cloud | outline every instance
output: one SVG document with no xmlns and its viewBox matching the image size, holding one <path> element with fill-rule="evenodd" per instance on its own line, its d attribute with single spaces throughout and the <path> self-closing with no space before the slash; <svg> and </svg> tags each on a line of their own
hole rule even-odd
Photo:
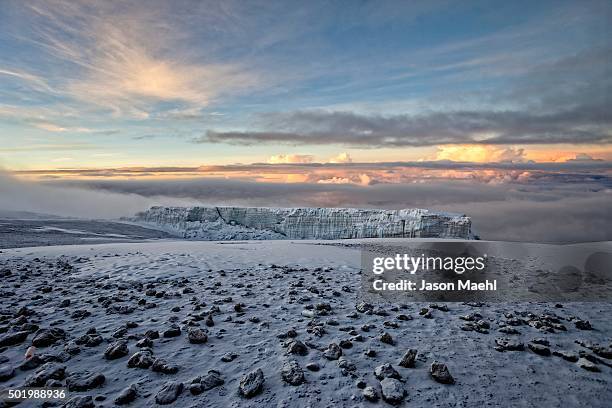
<svg viewBox="0 0 612 408">
<path fill-rule="evenodd" d="M 130 193 L 119 193 L 81 188 L 74 188 L 56 185 L 47 185 L 20 180 L 0 171 L 0 209 L 8 211 L 26 211 L 74 217 L 99 218 L 115 218 L 138 211 L 157 203 L 165 204 L 188 205 L 195 203 L 195 200 L 191 200 L 166 197 L 161 198 L 154 195 L 147 197 Z"/>
<path fill-rule="evenodd" d="M 55 133 L 56 132 L 65 132 L 69 129 L 60 126 L 53 123 L 47 122 L 39 122 L 34 124 L 34 126 L 42 130 Z"/>
<path fill-rule="evenodd" d="M 608 211 L 612 182 L 605 187 L 595 181 L 572 183 L 568 177 L 557 178 L 553 177 L 529 184 L 510 182 L 503 184 L 488 184 L 471 181 L 427 180 L 419 183 L 359 185 L 345 183 L 341 180 L 331 178 L 329 182 L 285 184 L 222 179 L 148 180 L 51 181 L 41 185 L 16 185 L 8 194 L 0 194 L 0 208 L 7 209 L 6 202 L 13 199 L 13 208 L 53 213 L 59 211 L 91 214 L 96 212 L 128 215 L 151 204 L 189 203 L 203 205 L 353 207 L 384 208 L 426 208 L 467 214 L 472 217 L 474 227 L 483 239 L 537 242 L 558 242 L 612 240 L 612 214 Z M 32 186 L 40 194 L 32 196 Z M 4 184 L 0 183 L 0 191 L 6 191 Z"/>
<path fill-rule="evenodd" d="M 268 164 L 274 164 L 305 163 L 311 163 L 314 158 L 312 155 L 290 155 L 281 154 L 275 155 L 270 157 L 267 161 Z"/>
<path fill-rule="evenodd" d="M 37 91 L 48 93 L 56 93 L 57 91 L 48 84 L 47 81 L 39 76 L 28 73 L 24 71 L 18 70 L 9 70 L 0 68 L 0 76 L 8 76 L 13 79 L 17 79 L 26 83 L 33 89 Z"/>
<path fill-rule="evenodd" d="M 350 156 L 347 152 L 344 152 L 328 160 L 328 163 L 350 163 L 352 162 L 352 158 Z"/>
<path fill-rule="evenodd" d="M 324 145 L 331 144 L 355 147 L 386 147 L 425 146 L 455 144 L 545 144 L 576 143 L 581 144 L 612 143 L 612 112 L 606 106 L 582 106 L 552 113 L 536 113 L 521 111 L 471 111 L 433 112 L 411 115 L 382 116 L 378 115 L 364 115 L 350 112 L 305 111 L 267 114 L 261 118 L 266 130 L 252 131 L 221 132 L 210 130 L 195 143 L 225 143 L 239 145 L 251 145 L 265 143 L 296 145 Z"/>
<path fill-rule="evenodd" d="M 595 159 L 591 156 L 589 154 L 583 153 L 577 153 L 574 158 L 567 159 L 566 161 L 569 162 L 584 162 L 603 161 L 600 159 Z"/>
<path fill-rule="evenodd" d="M 87 3 L 58 0 L 45 1 L 23 5 L 33 19 L 32 34 L 28 39 L 54 57 L 62 60 L 74 69 L 64 69 L 65 78 L 58 83 L 57 88 L 64 96 L 109 109 L 118 114 L 128 114 L 135 117 L 147 117 L 149 112 L 164 103 L 172 102 L 182 104 L 185 108 L 206 106 L 221 95 L 248 88 L 256 84 L 257 78 L 242 67 L 234 63 L 204 61 L 194 52 L 186 54 L 177 52 L 189 35 L 182 31 L 183 23 L 172 20 L 180 15 L 173 14 L 162 2 L 150 7 L 140 7 L 134 4 Z M 22 73 L 23 78 L 40 87 L 45 85 L 35 77 L 25 77 Z"/>
<path fill-rule="evenodd" d="M 524 155 L 525 155 L 524 149 L 511 147 L 503 148 L 505 147 L 482 145 L 447 145 L 445 146 L 439 146 L 435 156 L 435 160 L 447 160 L 465 162 L 520 162 L 525 161 Z"/>
</svg>

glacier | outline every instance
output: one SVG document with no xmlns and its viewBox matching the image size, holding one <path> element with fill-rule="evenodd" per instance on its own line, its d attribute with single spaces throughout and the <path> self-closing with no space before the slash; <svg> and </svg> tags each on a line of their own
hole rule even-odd
<svg viewBox="0 0 612 408">
<path fill-rule="evenodd" d="M 470 218 L 464 215 L 430 211 L 425 209 L 401 209 L 397 210 L 346 208 L 276 208 L 254 207 L 177 207 L 155 206 L 126 220 L 140 225 L 162 230 L 185 239 L 214 240 L 308 239 L 315 240 L 326 240 L 368 238 L 443 238 L 474 239 Z"/>
</svg>

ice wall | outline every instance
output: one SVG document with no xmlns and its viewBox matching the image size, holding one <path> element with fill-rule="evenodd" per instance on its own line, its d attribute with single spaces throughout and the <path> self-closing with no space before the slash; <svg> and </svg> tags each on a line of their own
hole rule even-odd
<svg viewBox="0 0 612 408">
<path fill-rule="evenodd" d="M 190 239 L 224 240 L 247 239 L 335 239 L 401 237 L 440 238 L 457 238 L 468 239 L 472 238 L 470 218 L 464 215 L 442 213 L 419 209 L 384 210 L 378 209 L 334 208 L 271 208 L 249 207 L 153 207 L 148 210 L 137 214 L 131 221 L 158 228 L 182 237 Z"/>
</svg>

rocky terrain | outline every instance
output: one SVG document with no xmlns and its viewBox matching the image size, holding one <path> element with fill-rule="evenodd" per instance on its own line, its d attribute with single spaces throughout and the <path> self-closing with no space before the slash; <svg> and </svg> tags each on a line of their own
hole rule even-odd
<svg viewBox="0 0 612 408">
<path fill-rule="evenodd" d="M 390 210 L 343 208 L 299 208 L 217 207 L 153 207 L 148 210 L 137 214 L 131 221 L 162 229 L 184 238 L 215 240 L 258 239 L 327 239 L 414 237 L 457 238 L 468 239 L 472 238 L 471 221 L 469 217 L 462 215 L 442 213 L 419 209 Z"/>
<path fill-rule="evenodd" d="M 67 387 L 68 400 L 44 402 L 45 406 L 89 407 L 124 405 L 143 407 L 156 405 L 221 407 L 410 406 L 522 406 L 607 407 L 612 395 L 611 305 L 607 303 L 446 303 L 370 304 L 359 300 L 359 252 L 354 249 L 302 241 L 257 241 L 228 243 L 174 242 L 13 249 L 0 251 L 0 389 L 21 386 Z M 19 406 L 42 406 L 43 402 L 28 401 Z"/>
</svg>

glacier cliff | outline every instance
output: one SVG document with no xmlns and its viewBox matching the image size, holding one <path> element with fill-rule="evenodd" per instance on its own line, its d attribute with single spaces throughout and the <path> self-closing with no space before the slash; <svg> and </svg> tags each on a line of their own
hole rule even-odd
<svg viewBox="0 0 612 408">
<path fill-rule="evenodd" d="M 396 210 L 341 208 L 273 208 L 251 207 L 166 207 L 156 206 L 137 214 L 128 221 L 159 229 L 187 239 L 221 240 L 272 239 L 333 239 L 402 237 L 409 238 L 452 238 L 469 239 L 473 238 L 470 218 L 464 215 L 435 212 L 422 209 L 404 209 Z"/>
</svg>

